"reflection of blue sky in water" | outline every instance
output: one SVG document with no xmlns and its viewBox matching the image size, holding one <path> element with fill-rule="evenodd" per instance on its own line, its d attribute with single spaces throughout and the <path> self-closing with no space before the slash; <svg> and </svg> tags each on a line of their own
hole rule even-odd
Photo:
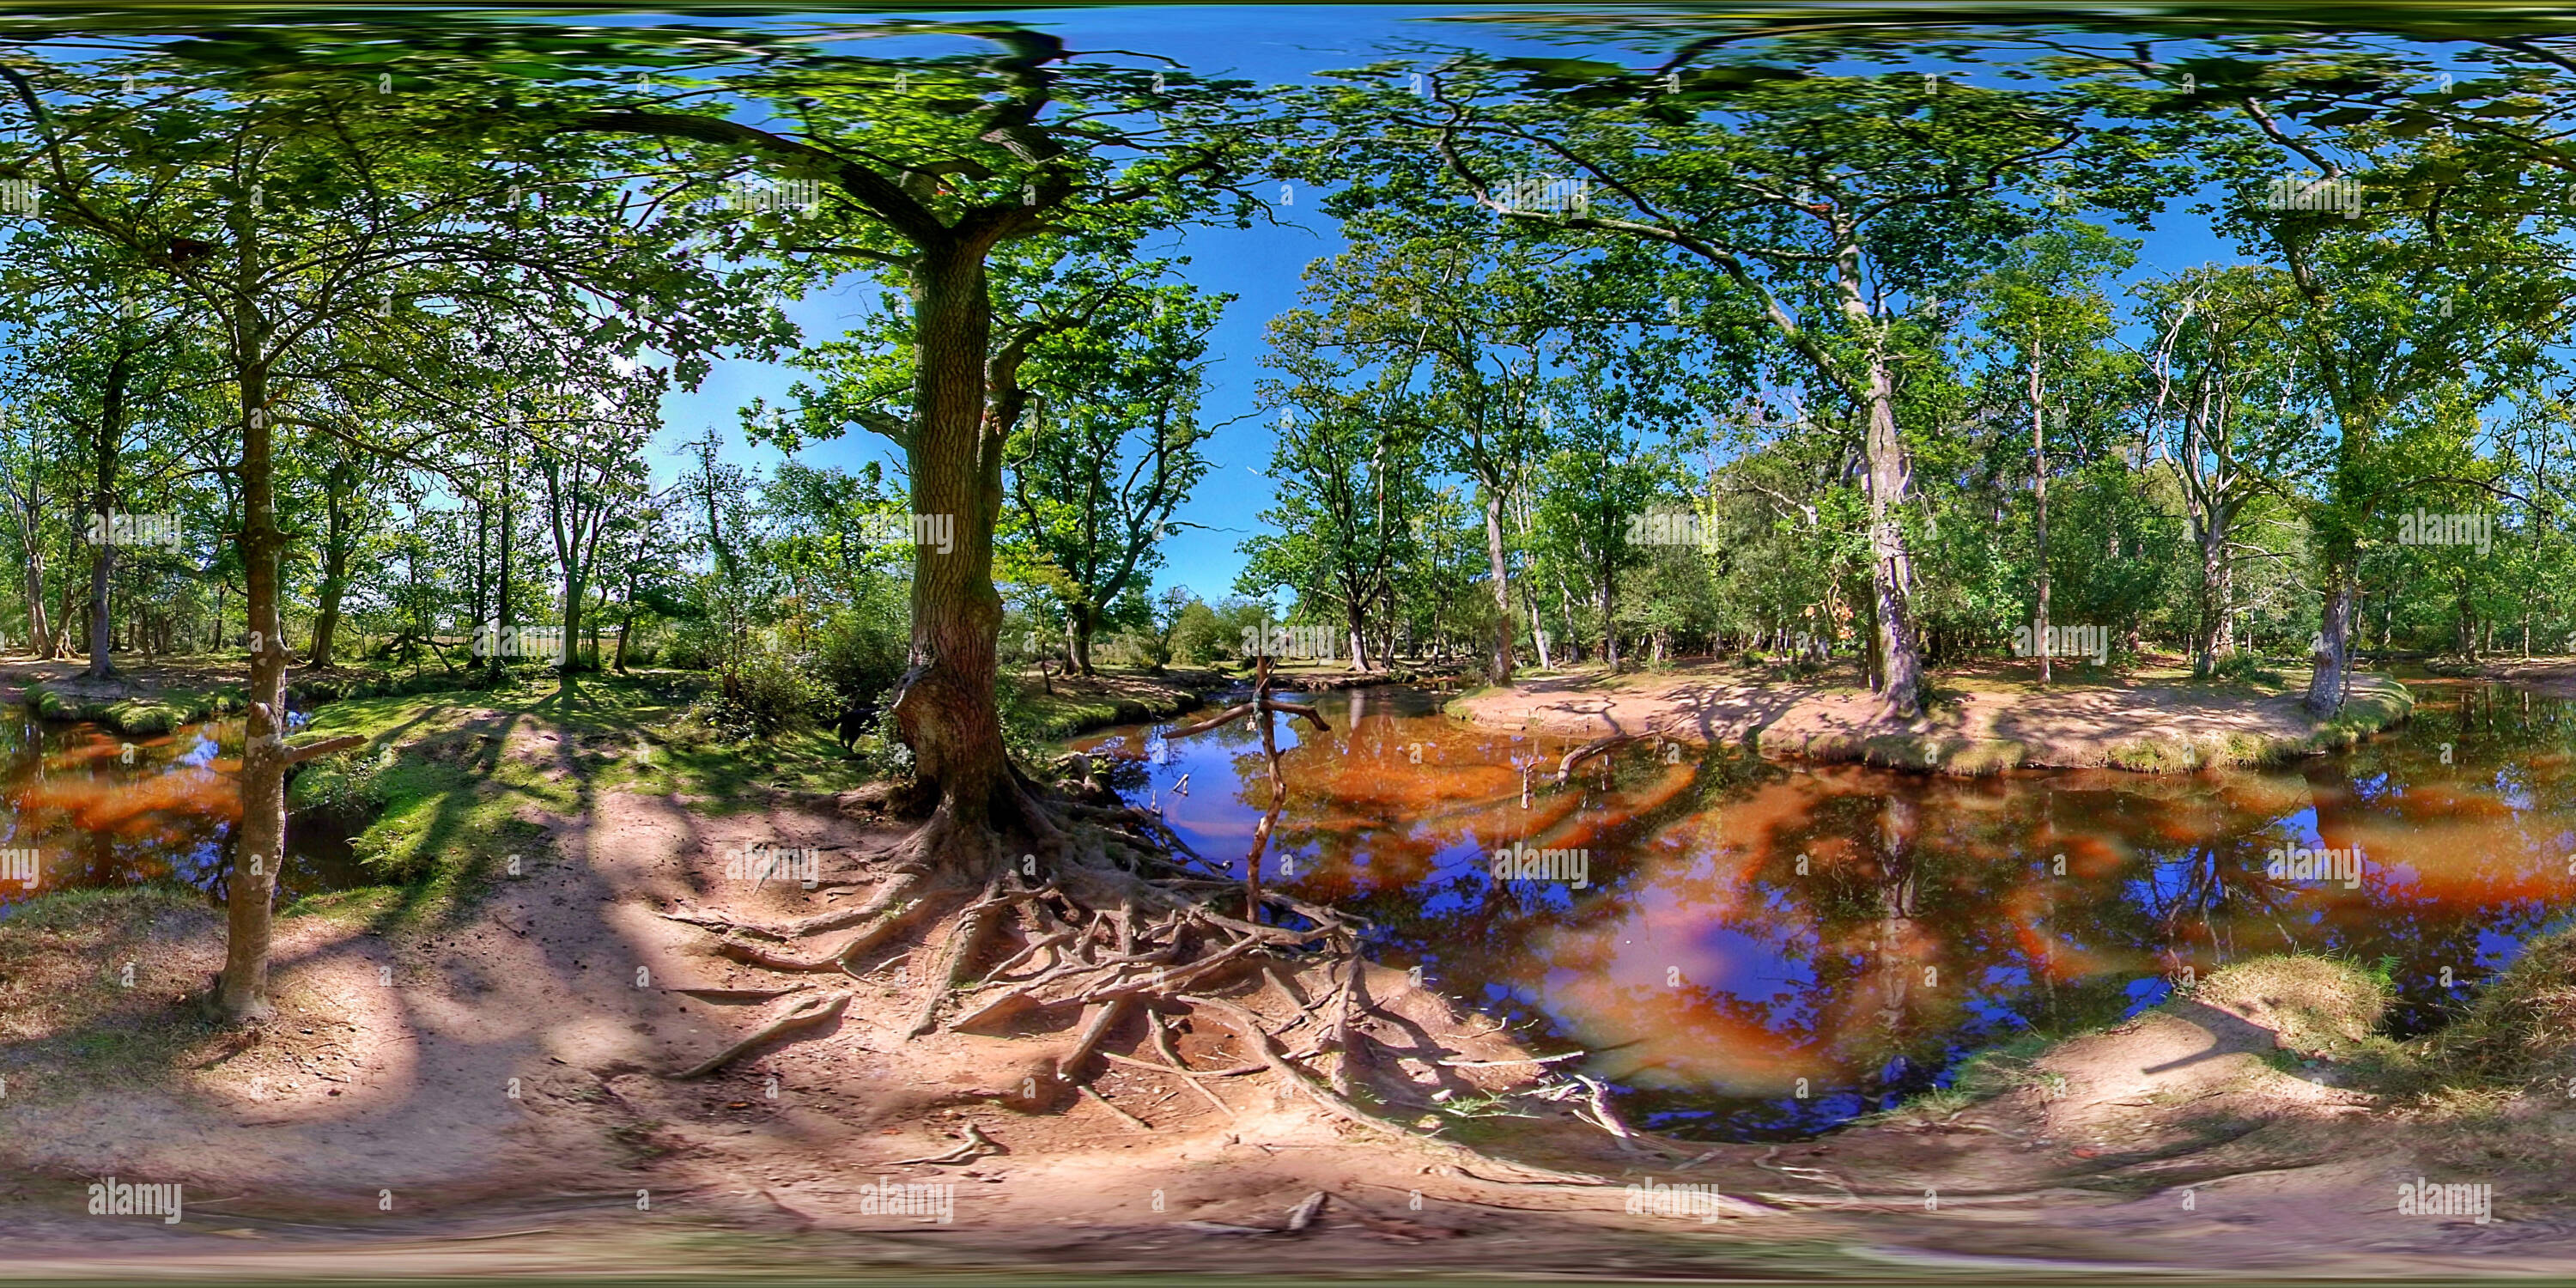
<svg viewBox="0 0 2576 1288">
<path fill-rule="evenodd" d="M 1542 1050 L 1581 1044 L 1648 1121 L 1720 1136 L 1814 1129 L 1935 1082 L 1965 1052 L 2024 1030 L 2102 1024 L 2165 999 L 2183 969 L 2201 978 L 2231 961 L 2292 948 L 2396 963 L 2402 1027 L 2428 1024 L 2576 904 L 2563 859 L 2576 845 L 2576 725 L 2559 719 L 2570 705 L 2489 688 L 2424 682 L 2415 722 L 2349 753 L 2275 769 L 2158 777 L 2097 770 L 1955 779 L 1721 758 L 1668 766 L 1642 745 L 1552 782 L 1568 740 L 1469 727 L 1439 715 L 1435 696 L 1387 691 L 1317 697 L 1334 731 L 1281 730 L 1290 798 L 1263 878 L 1375 920 L 1377 952 L 1530 1029 Z M 1122 731 L 1088 743 L 1120 753 L 1150 745 L 1160 763 L 1126 762 L 1114 775 L 1130 801 L 1155 804 L 1200 852 L 1236 875 L 1269 792 L 1257 735 L 1241 723 L 1175 743 Z M 1489 878 L 1489 851 L 1513 844 L 1587 849 L 1590 888 Z M 2263 871 L 2270 850 L 2355 848 L 2364 853 L 2360 887 L 2274 880 Z M 1536 765 L 1530 809 L 1521 808 L 1521 784 Z"/>
</svg>

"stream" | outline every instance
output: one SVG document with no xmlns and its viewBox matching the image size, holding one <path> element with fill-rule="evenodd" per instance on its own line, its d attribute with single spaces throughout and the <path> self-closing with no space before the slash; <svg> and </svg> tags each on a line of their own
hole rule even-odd
<svg viewBox="0 0 2576 1288">
<path fill-rule="evenodd" d="M 1333 729 L 1320 735 L 1282 721 L 1289 796 L 1263 879 L 1372 920 L 1371 954 L 1517 1025 L 1535 1050 L 1591 1052 L 1577 1067 L 1614 1085 L 1631 1120 L 1690 1139 L 1753 1140 L 1807 1137 L 1945 1082 L 1966 1055 L 2033 1030 L 2052 1034 L 2115 1022 L 2230 961 L 2296 949 L 2389 966 L 2397 984 L 2396 1032 L 2433 1027 L 2576 902 L 2576 727 L 2568 701 L 2485 683 L 2409 679 L 2420 701 L 2411 723 L 2349 751 L 2274 768 L 2157 776 L 2112 770 L 2022 771 L 1971 780 L 1844 765 L 1769 762 L 1731 749 L 1632 744 L 1554 781 L 1558 759 L 1579 740 L 1473 726 L 1440 713 L 1441 695 L 1402 687 L 1311 694 Z M 1133 805 L 1160 809 L 1197 851 L 1238 871 L 1270 792 L 1257 733 L 1242 723 L 1173 743 L 1146 726 L 1108 730 L 1076 745 L 1116 760 L 1111 780 Z"/>
</svg>

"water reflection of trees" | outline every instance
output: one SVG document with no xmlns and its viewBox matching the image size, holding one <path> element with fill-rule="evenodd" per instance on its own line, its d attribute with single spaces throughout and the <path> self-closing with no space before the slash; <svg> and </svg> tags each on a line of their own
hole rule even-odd
<svg viewBox="0 0 2576 1288">
<path fill-rule="evenodd" d="M 1385 698 L 1286 754 L 1292 795 L 1279 835 L 1302 891 L 1377 921 L 1381 949 L 1511 1020 L 1540 1020 L 1559 1033 L 1629 1034 L 1642 1052 L 1760 1046 L 1777 1067 L 1812 1070 L 1810 1100 L 1727 1100 L 1690 1087 L 1636 1092 L 1647 1115 L 1737 1133 L 1810 1127 L 1920 1085 L 1965 1051 L 2028 1027 L 2062 1030 L 2106 1022 L 2163 994 L 2162 979 L 2288 949 L 2397 960 L 2409 1015 L 2438 1004 L 2440 965 L 2464 980 L 2568 906 L 2568 884 L 2556 870 L 2576 807 L 2566 702 L 2486 695 L 2425 703 L 2410 731 L 2288 770 L 2153 778 L 2108 771 L 1954 780 L 1846 767 L 1795 767 L 1715 753 L 1676 770 L 1645 745 L 1601 759 L 1561 787 L 1546 784 L 1562 742 L 1469 730 Z M 1520 842 L 1590 848 L 1591 889 L 1491 880 L 1484 859 L 1493 848 Z M 2363 837 L 2374 858 L 2357 891 L 2269 877 L 2266 854 L 2292 845 L 2346 849 Z M 1654 961 L 1724 940 L 1727 973 L 1667 988 Z M 1234 732 L 1237 809 L 1247 819 L 1267 803 L 1243 791 L 1262 776 L 1251 738 Z M 1642 1087 L 1659 1078 L 1656 1059 L 1598 1064 Z M 1547 771 L 1522 810 L 1522 765 Z M 1434 740 L 1442 750 L 1414 766 L 1408 746 Z"/>
<path fill-rule="evenodd" d="M 230 864 L 232 781 L 229 762 L 215 762 L 216 739 L 197 726 L 170 736 L 124 739 L 91 725 L 52 725 L 24 715 L 0 721 L 0 846 L 38 851 L 41 881 L 34 891 L 0 886 L 0 904 L 50 890 L 178 884 L 222 898 Z M 279 891 L 287 899 L 350 884 L 351 864 L 333 861 L 344 841 L 308 832 L 295 836 Z M 136 751 L 131 764 L 123 756 L 128 744 Z"/>
</svg>

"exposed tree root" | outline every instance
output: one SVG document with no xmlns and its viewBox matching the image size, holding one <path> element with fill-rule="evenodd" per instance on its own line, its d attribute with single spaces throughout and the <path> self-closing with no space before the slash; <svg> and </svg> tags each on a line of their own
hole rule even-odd
<svg viewBox="0 0 2576 1288">
<path fill-rule="evenodd" d="M 1088 1084 L 1103 1061 L 1170 1075 L 1228 1119 L 1238 1112 L 1204 1080 L 1262 1072 L 1277 1076 L 1331 1117 L 1441 1157 L 1456 1174 L 1522 1177 L 1501 1183 L 1605 1184 L 1597 1177 L 1513 1163 L 1422 1134 L 1372 1112 L 1356 1099 L 1353 1072 L 1366 1066 L 1369 1041 L 1357 1023 L 1368 1009 L 1361 919 L 1232 877 L 1195 854 L 1154 814 L 1057 798 L 1013 768 L 996 809 L 1016 801 L 1019 827 L 1009 835 L 941 808 L 899 848 L 862 904 L 768 928 L 691 911 L 667 917 L 721 933 L 712 951 L 729 960 L 781 974 L 860 973 L 868 958 L 899 939 L 910 939 L 920 996 L 902 1025 L 907 1040 L 993 1022 L 1028 1011 L 1084 1011 L 1071 1043 L 1055 1061 L 1055 1077 L 1141 1131 L 1153 1127 Z M 1188 1067 L 1165 1021 L 1184 1010 L 1213 1017 L 1238 1033 L 1258 1063 L 1205 1071 Z M 787 1033 L 823 1024 L 849 1001 L 844 994 L 810 1000 L 680 1078 L 702 1076 Z M 1246 1007 L 1217 995 L 1266 976 L 1296 1009 L 1277 1031 Z M 1262 693 L 1259 701 L 1202 725 L 1244 716 L 1313 715 Z M 1657 1144 L 1628 1131 L 1596 1096 L 1593 1113 L 1627 1149 Z M 916 1162 L 956 1162 L 994 1149 L 970 1128 L 966 1146 Z M 817 952 L 793 952 L 784 943 L 842 929 L 851 933 Z M 1108 1047 L 1138 1017 L 1146 1029 L 1134 1055 Z M 1330 1054 L 1328 1081 L 1294 1062 Z M 1281 1035 L 1302 1025 L 1301 1050 L 1287 1054 Z"/>
<path fill-rule="evenodd" d="M 847 969 L 853 960 L 907 928 L 927 908 L 927 900 L 915 900 L 878 913 L 874 923 L 817 957 L 792 957 L 772 952 L 758 945 L 730 939 L 719 944 L 715 952 L 729 959 L 771 970 L 787 972 L 821 972 Z"/>
<path fill-rule="evenodd" d="M 1110 998 L 1085 1026 L 1074 1045 L 1057 1063 L 1056 1077 L 1069 1082 L 1082 1082 L 1080 1075 L 1094 1049 L 1108 1032 L 1124 1017 L 1132 1000 L 1130 996 L 1123 995 Z"/>
<path fill-rule="evenodd" d="M 669 1076 L 676 1080 L 694 1079 L 716 1071 L 743 1055 L 782 1035 L 796 1030 L 820 1027 L 839 1015 L 850 1000 L 850 994 L 843 993 L 827 998 L 803 999 L 778 1019 L 700 1064 Z"/>
<path fill-rule="evenodd" d="M 999 891 L 1000 877 L 988 883 L 983 897 L 957 918 L 941 950 L 940 958 L 927 974 L 927 989 L 920 1009 L 905 1036 L 915 1039 L 936 1029 L 938 1012 L 966 969 L 1004 899 Z"/>
<path fill-rule="evenodd" d="M 1183 997 L 1184 1003 L 1213 1013 L 1241 1032 L 1270 1069 L 1329 1113 L 1375 1134 L 1391 1137 L 1450 1159 L 1455 1164 L 1471 1163 L 1493 1169 L 1522 1173 L 1530 1180 L 1494 1182 L 1509 1184 L 1546 1183 L 1595 1186 L 1610 1184 L 1605 1178 L 1532 1166 L 1497 1158 L 1458 1144 L 1421 1135 L 1371 1113 L 1334 1092 L 1288 1062 L 1256 1015 L 1231 1001 L 1201 996 Z M 1461 1174 L 1473 1176 L 1460 1166 Z"/>
</svg>

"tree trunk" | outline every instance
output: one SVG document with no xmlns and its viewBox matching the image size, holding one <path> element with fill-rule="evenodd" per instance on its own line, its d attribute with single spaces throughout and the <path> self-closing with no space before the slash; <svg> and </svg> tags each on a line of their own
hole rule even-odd
<svg viewBox="0 0 2576 1288">
<path fill-rule="evenodd" d="M 27 534 L 24 542 L 26 591 L 29 634 L 28 649 L 30 656 L 41 659 L 52 658 L 52 636 L 46 619 L 45 598 L 45 574 L 41 538 L 34 514 L 30 513 L 23 521 Z"/>
<path fill-rule="evenodd" d="M 1620 672 L 1621 664 L 1615 622 L 1615 574 L 1605 568 L 1599 595 L 1599 606 L 1602 617 L 1603 643 L 1603 656 L 1612 674 Z"/>
<path fill-rule="evenodd" d="M 1534 590 L 1528 581 L 1523 581 L 1522 586 L 1522 595 L 1531 623 L 1531 635 L 1539 664 L 1543 670 L 1553 670 L 1555 665 L 1552 653 L 1550 637 L 1541 618 Z"/>
<path fill-rule="evenodd" d="M 1078 601 L 1068 606 L 1070 654 L 1068 659 L 1082 676 L 1089 677 L 1096 674 L 1092 657 L 1092 642 L 1095 629 L 1095 612 L 1087 602 Z"/>
<path fill-rule="evenodd" d="M 503 456 L 497 533 L 498 553 L 495 618 L 487 670 L 493 681 L 497 682 L 504 669 L 502 641 L 511 634 L 513 605 L 511 593 L 514 516 L 511 505 L 514 462 L 512 458 L 509 427 L 503 426 Z"/>
<path fill-rule="evenodd" d="M 2195 645 L 2195 674 L 2204 678 L 2211 674 L 2220 659 L 2234 652 L 2232 589 L 2232 563 L 2225 552 L 2230 521 L 2226 512 L 2214 506 L 2201 524 L 2200 630 Z"/>
<path fill-rule="evenodd" d="M 627 673 L 628 646 L 635 612 L 635 595 L 637 575 L 631 562 L 628 576 L 624 586 L 622 602 L 624 609 L 619 622 L 618 634 L 612 665 L 613 670 L 620 674 Z"/>
<path fill-rule="evenodd" d="M 2347 567 L 2338 562 L 2330 564 L 2326 584 L 2323 588 L 2320 639 L 2322 647 L 2313 651 L 2315 669 L 2304 702 L 2308 713 L 2321 720 L 2340 710 L 2350 658 L 2349 633 L 2354 592 Z"/>
<path fill-rule="evenodd" d="M 1562 639 L 1569 656 L 1569 661 L 1581 661 L 1577 622 L 1569 587 L 1560 574 L 1555 579 L 1558 585 L 1563 625 L 1566 629 Z"/>
<path fill-rule="evenodd" d="M 2046 486 L 2047 464 L 2044 434 L 2044 408 L 2040 352 L 2035 343 L 2030 358 L 2028 382 L 2034 455 L 2034 488 L 2036 523 L 2036 604 L 2033 625 L 2034 644 L 2039 657 L 2039 680 L 2044 686 L 2052 680 L 2052 663 L 2046 643 L 2050 616 L 2049 540 Z"/>
<path fill-rule="evenodd" d="M 55 615 L 56 637 L 54 657 L 69 657 L 75 650 L 75 623 L 85 615 L 79 611 L 84 597 L 81 585 L 76 579 L 67 578 L 63 585 L 63 598 Z"/>
<path fill-rule="evenodd" d="M 352 540 L 346 490 L 351 484 L 348 467 L 344 462 L 331 469 L 326 485 L 326 528 L 323 554 L 324 570 L 308 665 L 318 668 L 330 667 L 334 660 L 334 641 L 346 587 Z"/>
<path fill-rule="evenodd" d="M 266 990 L 272 933 L 273 898 L 286 840 L 285 780 L 286 752 L 282 741 L 286 651 L 280 634 L 279 553 L 284 541 L 275 524 L 272 460 L 264 359 L 252 359 L 238 367 L 238 385 L 244 420 L 240 474 L 244 490 L 244 525 L 240 540 L 245 565 L 251 650 L 244 752 L 239 777 L 241 817 L 229 880 L 226 961 L 218 986 L 217 1003 L 224 1014 L 235 1019 L 258 1019 L 272 1013 Z M 265 348 L 267 331 L 246 303 L 237 308 L 236 328 L 242 343 Z"/>
<path fill-rule="evenodd" d="M 1867 471 L 1875 626 L 1882 677 L 1882 712 L 1893 719 L 1912 720 L 1922 714 L 1922 663 L 1910 614 L 1911 560 L 1901 529 L 1901 513 L 1910 489 L 1910 462 L 1896 418 L 1892 375 L 1884 354 L 1874 349 L 1868 356 L 1864 452 Z M 1841 283 L 1845 310 L 1863 324 L 1871 323 L 1859 293 L 1854 256 L 1847 256 Z"/>
<path fill-rule="evenodd" d="M 916 757 L 916 773 L 938 791 L 938 817 L 952 826 L 989 828 L 1001 793 L 1012 785 L 997 709 L 998 633 L 1004 609 L 991 577 L 994 527 L 1001 503 L 1002 443 L 985 427 L 991 318 L 983 244 L 946 244 L 924 250 L 914 271 L 918 355 L 913 434 L 909 449 L 914 514 L 954 515 L 955 542 L 945 554 L 935 544 L 915 543 L 910 667 L 891 706 L 897 729 Z"/>
<path fill-rule="evenodd" d="M 1499 489 L 1488 486 L 1484 513 L 1490 572 L 1496 615 L 1493 659 L 1488 676 L 1495 685 L 1510 686 L 1513 682 L 1515 664 L 1514 615 L 1511 601 L 1508 564 L 1502 522 L 1502 499 Z"/>
<path fill-rule="evenodd" d="M 559 642 L 558 675 L 567 675 L 582 669 L 579 647 L 586 610 L 588 565 L 586 560 L 576 565 L 580 570 L 568 578 L 562 620 L 562 636 Z"/>
<path fill-rule="evenodd" d="M 473 577 L 473 602 L 470 620 L 478 633 L 488 620 L 489 549 L 490 503 L 479 486 L 476 490 L 476 538 Z"/>
</svg>

